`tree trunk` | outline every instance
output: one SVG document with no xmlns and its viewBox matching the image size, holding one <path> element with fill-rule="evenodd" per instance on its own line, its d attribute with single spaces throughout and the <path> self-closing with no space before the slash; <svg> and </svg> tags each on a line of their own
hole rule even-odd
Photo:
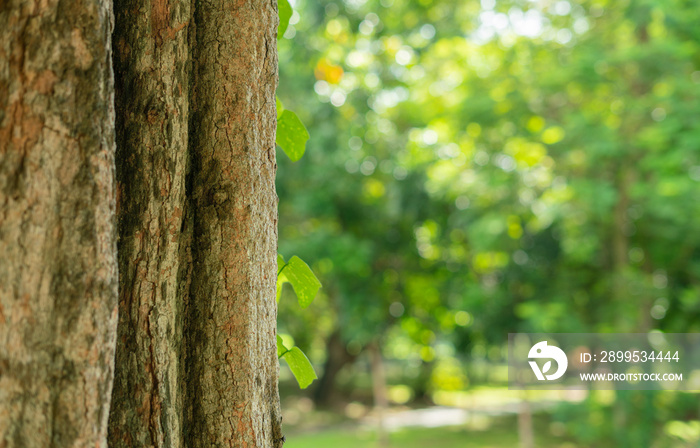
<svg viewBox="0 0 700 448">
<path fill-rule="evenodd" d="M 183 340 L 184 310 L 190 273 L 189 245 L 192 224 L 185 223 L 186 203 L 186 173 L 188 158 L 188 137 L 190 70 L 187 26 L 190 20 L 190 0 L 170 0 L 169 4 L 161 1 L 122 0 L 115 3 L 114 59 L 117 149 L 117 169 L 119 200 L 119 265 L 120 276 L 118 341 L 113 402 L 110 414 L 110 447 L 183 447 Z"/>
<path fill-rule="evenodd" d="M 632 181 L 632 170 L 624 165 L 619 169 L 617 184 L 618 199 L 613 210 L 612 241 L 612 284 L 611 293 L 613 302 L 619 307 L 629 300 L 627 272 L 629 261 L 629 239 L 627 235 L 628 220 L 627 215 L 630 203 L 629 192 Z M 636 331 L 636 319 L 630 317 L 626 310 L 619 308 L 616 318 L 618 327 L 630 331 Z"/>
<path fill-rule="evenodd" d="M 530 398 L 527 390 L 522 392 L 517 419 L 518 425 L 518 435 L 520 448 L 535 448 L 534 433 L 534 428 L 532 411 Z"/>
<path fill-rule="evenodd" d="M 52 0 L 42 2 L 11 0 L 0 3 L 0 447 L 106 447 L 107 420 L 111 394 L 117 313 L 117 276 L 114 181 L 114 121 L 111 61 L 111 3 L 107 0 L 84 0 L 68 5 Z"/>
<path fill-rule="evenodd" d="M 431 361 L 421 361 L 420 369 L 418 377 L 415 382 L 414 392 L 415 390 L 415 397 L 414 401 L 422 403 L 424 405 L 434 405 L 430 391 L 430 382 L 435 366 L 435 360 Z"/>
<path fill-rule="evenodd" d="M 345 345 L 341 338 L 340 331 L 336 330 L 328 339 L 326 345 L 326 350 L 327 358 L 324 364 L 323 372 L 314 391 L 314 403 L 320 407 L 329 407 L 337 397 L 335 385 L 337 375 L 345 365 L 354 362 L 357 356 L 348 353 Z"/>
<path fill-rule="evenodd" d="M 374 403 L 374 409 L 377 421 L 377 428 L 378 446 L 385 447 L 389 445 L 388 433 L 385 427 L 384 415 L 388 407 L 387 390 L 386 378 L 383 359 L 380 346 L 375 342 L 368 346 L 370 361 L 372 384 Z"/>
<path fill-rule="evenodd" d="M 118 116 L 117 120 L 120 235 L 120 316 L 116 379 L 110 421 L 110 444 L 115 447 L 280 446 L 282 437 L 277 384 L 275 279 L 277 236 L 277 199 L 274 188 L 277 64 L 275 3 L 252 1 L 126 0 L 116 5 L 115 60 Z"/>
<path fill-rule="evenodd" d="M 282 444 L 281 438 L 278 381 L 279 366 L 276 349 L 277 201 L 274 182 L 276 171 L 275 151 L 277 66 L 276 39 L 277 16 L 276 3 L 256 0 L 211 0 L 194 3 L 193 98 L 190 137 L 192 155 L 193 261 L 192 281 L 186 319 L 187 340 L 186 407 L 189 429 L 186 439 L 190 448 L 208 447 L 269 447 Z"/>
</svg>

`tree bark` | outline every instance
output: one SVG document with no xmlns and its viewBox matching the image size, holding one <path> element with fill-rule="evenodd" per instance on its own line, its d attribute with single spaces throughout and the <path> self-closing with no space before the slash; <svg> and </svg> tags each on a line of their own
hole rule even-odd
<svg viewBox="0 0 700 448">
<path fill-rule="evenodd" d="M 223 447 L 230 446 L 269 447 L 282 445 L 276 350 L 276 301 L 277 196 L 274 190 L 277 64 L 276 45 L 277 10 L 275 2 L 210 0 L 125 0 L 116 5 L 115 60 L 118 116 L 117 120 L 120 235 L 120 317 L 114 402 L 110 418 L 110 445 L 117 447 Z"/>
<path fill-rule="evenodd" d="M 115 3 L 114 55 L 117 151 L 120 280 L 118 341 L 113 402 L 110 414 L 110 447 L 183 447 L 183 341 L 184 309 L 188 287 L 190 267 L 189 244 L 192 226 L 186 224 L 186 173 L 188 162 L 188 136 L 190 73 L 188 33 L 191 11 L 190 0 L 122 0 Z"/>
<path fill-rule="evenodd" d="M 108 411 L 110 402 L 117 313 L 117 275 L 114 185 L 114 116 L 112 92 L 111 47 L 112 16 L 110 0 L 80 0 L 68 6 L 56 0 L 41 1 L 11 0 L 0 3 L 0 447 L 105 447 Z"/>
<path fill-rule="evenodd" d="M 277 66 L 276 39 L 277 16 L 276 3 L 256 0 L 209 0 L 196 2 L 194 13 L 194 82 L 190 140 L 193 158 L 192 199 L 194 219 L 192 250 L 193 272 L 186 322 L 187 336 L 187 394 L 186 411 L 190 424 L 186 436 L 189 447 L 268 447 L 282 445 L 278 389 L 279 366 L 276 354 L 276 301 L 277 199 L 274 182 L 276 171 L 275 151 Z"/>
</svg>

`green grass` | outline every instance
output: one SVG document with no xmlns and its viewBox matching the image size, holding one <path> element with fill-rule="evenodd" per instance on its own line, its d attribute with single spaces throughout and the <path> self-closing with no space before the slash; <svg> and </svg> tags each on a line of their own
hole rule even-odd
<svg viewBox="0 0 700 448">
<path fill-rule="evenodd" d="M 416 428 L 404 429 L 390 434 L 390 446 L 404 448 L 493 448 L 518 447 L 517 423 L 513 417 L 502 417 L 489 420 L 488 425 L 477 428 L 469 428 L 464 426 L 436 428 Z M 288 435 L 284 448 L 324 448 L 328 447 L 339 448 L 378 447 L 376 435 L 374 431 L 339 429 L 329 429 L 318 432 L 294 434 Z M 539 448 L 574 448 L 575 445 L 561 438 L 551 436 L 544 422 L 538 421 L 536 425 L 536 441 L 535 446 Z"/>
</svg>

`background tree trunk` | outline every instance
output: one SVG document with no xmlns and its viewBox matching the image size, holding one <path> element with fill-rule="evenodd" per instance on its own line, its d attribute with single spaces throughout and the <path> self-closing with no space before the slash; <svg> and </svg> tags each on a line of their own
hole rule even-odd
<svg viewBox="0 0 700 448">
<path fill-rule="evenodd" d="M 111 3 L 106 0 L 81 0 L 68 5 L 52 0 L 42 2 L 10 0 L 0 4 L 0 447 L 106 447 L 107 419 L 111 393 L 117 312 L 117 268 L 114 221 L 114 142 L 111 55 Z"/>
<path fill-rule="evenodd" d="M 337 394 L 336 379 L 339 372 L 347 365 L 355 361 L 358 356 L 348 353 L 346 346 L 342 340 L 340 330 L 335 330 L 326 341 L 326 359 L 321 377 L 318 381 L 313 395 L 315 404 L 320 407 L 327 408 L 331 406 L 337 399 Z"/>
<path fill-rule="evenodd" d="M 518 427 L 518 436 L 520 448 L 534 448 L 535 446 L 534 428 L 532 408 L 528 391 L 523 391 L 519 408 L 517 417 Z"/>
<path fill-rule="evenodd" d="M 281 446 L 281 419 L 279 410 L 275 288 L 277 236 L 277 198 L 274 187 L 277 66 L 276 43 L 277 13 L 274 2 L 230 1 L 127 0 L 116 5 L 115 60 L 117 97 L 118 173 L 120 189 L 120 319 L 114 403 L 110 419 L 111 446 L 216 447 L 237 446 L 262 447 Z"/>
<path fill-rule="evenodd" d="M 368 347 L 370 362 L 374 403 L 374 410 L 377 422 L 377 433 L 378 445 L 381 447 L 389 446 L 389 439 L 387 430 L 385 426 L 384 416 L 388 407 L 387 386 L 383 359 L 380 346 L 378 342 L 372 342 Z"/>
</svg>

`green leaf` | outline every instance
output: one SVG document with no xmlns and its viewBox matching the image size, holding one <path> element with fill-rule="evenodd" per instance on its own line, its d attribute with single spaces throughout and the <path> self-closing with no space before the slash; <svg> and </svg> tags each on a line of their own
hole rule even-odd
<svg viewBox="0 0 700 448">
<path fill-rule="evenodd" d="M 284 283 L 288 283 L 288 280 L 284 274 L 278 274 L 277 282 L 276 287 L 276 301 L 279 302 L 283 288 Z"/>
<path fill-rule="evenodd" d="M 285 266 L 286 266 L 286 262 L 281 254 L 278 253 L 277 261 L 278 263 L 278 275 L 279 277 L 280 273 Z"/>
<path fill-rule="evenodd" d="M 277 349 L 278 359 L 282 357 L 285 353 L 289 351 L 284 345 L 282 338 L 278 335 L 277 336 Z"/>
<path fill-rule="evenodd" d="M 281 355 L 286 361 L 289 366 L 292 373 L 298 382 L 301 389 L 304 389 L 310 385 L 313 381 L 313 380 L 318 378 L 312 365 L 304 353 L 299 348 L 295 346 Z M 278 354 L 279 352 L 280 340 L 278 336 Z"/>
<path fill-rule="evenodd" d="M 295 113 L 288 110 L 284 110 L 278 119 L 277 126 L 276 142 L 283 150 L 292 161 L 297 161 L 302 157 L 305 151 L 305 146 L 310 136 L 307 130 L 301 121 Z"/>
<path fill-rule="evenodd" d="M 283 104 L 280 99 L 276 96 L 276 105 L 277 119 L 278 121 L 281 115 L 284 110 L 284 108 Z"/>
<path fill-rule="evenodd" d="M 297 256 L 293 256 L 285 266 L 283 274 L 291 284 L 297 296 L 299 305 L 303 308 L 308 307 L 313 301 L 321 286 L 321 284 L 309 266 Z M 278 283 L 279 281 L 279 273 L 278 275 Z"/>
<path fill-rule="evenodd" d="M 278 263 L 278 270 L 276 286 L 276 301 L 279 302 L 283 288 L 283 284 L 288 282 L 287 278 L 281 271 L 286 267 L 286 263 L 283 256 L 278 253 L 277 261 Z"/>
<path fill-rule="evenodd" d="M 303 352 L 296 346 L 289 349 L 284 345 L 283 340 L 278 334 L 277 336 L 277 349 L 278 359 L 284 358 L 289 366 L 292 373 L 302 389 L 308 387 L 313 381 L 313 380 L 318 378 L 312 365 Z"/>
<path fill-rule="evenodd" d="M 293 13 L 292 7 L 287 0 L 279 0 L 278 2 L 279 16 L 278 39 L 282 38 L 288 27 L 290 19 Z"/>
</svg>

